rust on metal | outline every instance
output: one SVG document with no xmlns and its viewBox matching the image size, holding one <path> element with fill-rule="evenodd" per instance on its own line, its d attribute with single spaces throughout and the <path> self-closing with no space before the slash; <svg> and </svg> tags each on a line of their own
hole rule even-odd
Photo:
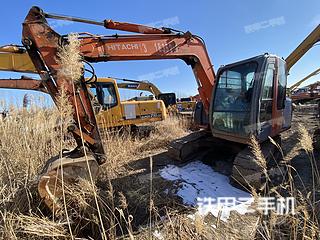
<svg viewBox="0 0 320 240">
<path fill-rule="evenodd" d="M 23 24 L 22 42 L 26 48 L 29 55 L 43 82 L 43 85 L 56 103 L 60 88 L 64 88 L 68 99 L 74 110 L 74 119 L 75 125 L 81 127 L 81 131 L 95 141 L 88 142 L 84 139 L 90 150 L 95 153 L 99 162 L 103 162 L 105 160 L 99 157 L 105 156 L 93 109 L 91 103 L 84 77 L 82 76 L 77 83 L 69 80 L 64 76 L 57 73 L 61 67 L 59 64 L 57 55 L 60 44 L 67 44 L 66 40 L 65 40 L 49 26 L 41 9 L 37 7 L 32 7 L 27 15 Z M 82 142 L 81 137 L 80 130 L 73 133 L 77 143 L 81 146 Z"/>
</svg>

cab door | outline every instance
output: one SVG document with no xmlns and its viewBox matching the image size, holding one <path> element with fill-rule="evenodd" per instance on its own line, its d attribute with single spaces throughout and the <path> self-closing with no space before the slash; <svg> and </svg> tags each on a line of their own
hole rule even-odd
<svg viewBox="0 0 320 240">
<path fill-rule="evenodd" d="M 286 102 L 286 88 L 287 80 L 286 65 L 285 61 L 280 58 L 276 58 L 276 73 L 277 73 L 274 80 L 274 89 L 273 93 L 274 95 L 274 99 L 272 111 L 273 111 L 272 118 L 272 130 L 271 135 L 272 137 L 278 135 L 282 130 L 283 132 L 286 118 L 285 114 Z"/>
<path fill-rule="evenodd" d="M 276 77 L 276 67 L 275 62 L 274 60 L 269 58 L 266 67 L 265 73 L 262 82 L 260 97 L 259 120 L 260 126 L 259 139 L 263 141 L 265 140 L 271 135 L 272 131 L 273 108 L 274 102 L 274 85 Z"/>
<path fill-rule="evenodd" d="M 269 136 L 273 137 L 277 135 L 285 129 L 286 121 L 289 122 L 291 121 L 290 116 L 285 116 L 287 111 L 289 115 L 291 110 L 285 111 L 286 107 L 290 107 L 290 104 L 286 104 L 286 66 L 284 60 L 277 57 L 270 57 L 267 62 L 261 87 L 259 114 L 260 131 L 259 132 L 259 140 L 262 141 L 267 140 Z"/>
</svg>

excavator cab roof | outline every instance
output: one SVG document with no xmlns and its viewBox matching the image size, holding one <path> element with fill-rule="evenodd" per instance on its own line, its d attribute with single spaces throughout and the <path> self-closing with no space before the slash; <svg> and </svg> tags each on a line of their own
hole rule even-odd
<svg viewBox="0 0 320 240">
<path fill-rule="evenodd" d="M 250 58 L 235 62 L 225 65 L 222 66 L 218 69 L 217 76 L 220 71 L 227 68 L 231 68 L 235 66 L 241 65 L 248 62 L 252 62 L 255 61 L 259 63 L 266 60 L 266 59 L 271 57 L 279 59 L 283 59 L 281 60 L 284 61 L 283 58 L 280 57 L 276 55 L 267 53 L 264 53 Z"/>
</svg>

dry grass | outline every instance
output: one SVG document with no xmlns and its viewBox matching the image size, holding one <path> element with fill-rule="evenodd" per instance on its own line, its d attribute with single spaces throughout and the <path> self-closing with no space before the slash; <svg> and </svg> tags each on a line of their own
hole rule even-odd
<svg viewBox="0 0 320 240">
<path fill-rule="evenodd" d="M 176 117 L 170 117 L 163 121 L 150 124 L 147 128 L 147 132 L 152 131 L 146 135 L 148 136 L 133 136 L 127 131 L 102 131 L 102 136 L 104 140 L 104 145 L 107 150 L 107 163 L 104 165 L 108 167 L 109 177 L 114 177 L 120 174 L 129 174 L 125 168 L 126 164 L 135 160 L 147 157 L 158 152 L 166 150 L 169 143 L 173 140 L 179 138 L 188 134 L 188 121 L 184 119 L 180 119 Z M 145 129 L 145 126 L 141 127 Z"/>
<path fill-rule="evenodd" d="M 88 181 L 80 181 L 74 186 L 65 186 L 66 202 L 68 215 L 72 220 L 72 236 L 67 229 L 68 224 L 64 217 L 57 219 L 48 212 L 37 193 L 36 186 L 37 177 L 47 159 L 59 153 L 62 149 L 71 149 L 76 145 L 66 132 L 66 127 L 60 128 L 58 132 L 56 126 L 67 126 L 70 121 L 69 115 L 73 112 L 65 109 L 62 113 L 57 110 L 49 108 L 39 108 L 33 106 L 30 110 L 22 109 L 12 109 L 8 117 L 0 121 L 0 133 L 2 137 L 0 141 L 0 158 L 1 162 L 0 173 L 0 238 L 11 239 L 43 239 L 47 237 L 58 239 L 67 239 L 87 231 L 95 229 L 96 237 L 102 234 L 96 208 L 93 199 L 93 192 L 98 193 L 99 197 L 98 201 L 109 236 L 116 236 L 115 226 L 127 234 L 132 232 L 131 222 L 125 195 L 113 191 L 111 182 L 102 193 Z M 151 152 L 164 151 L 168 142 L 187 133 L 185 126 L 177 119 L 170 119 L 160 123 L 154 124 L 154 128 L 150 135 L 145 137 L 134 137 L 127 133 L 118 133 L 103 131 L 104 142 L 108 149 L 108 158 L 110 162 L 103 166 L 104 172 L 108 174 L 107 179 L 114 178 L 124 173 L 124 166 L 130 162 L 143 156 L 148 156 Z M 63 106 L 63 99 L 58 101 Z M 106 179 L 102 172 L 102 179 Z M 115 205 L 115 198 L 119 199 Z"/>
<path fill-rule="evenodd" d="M 313 150 L 313 142 L 311 136 L 305 127 L 299 124 L 298 127 L 298 141 L 284 157 L 282 162 L 288 170 L 287 181 L 278 186 L 272 188 L 265 194 L 276 198 L 283 197 L 294 197 L 295 203 L 294 215 L 280 215 L 272 212 L 267 216 L 262 216 L 258 230 L 257 239 L 319 239 L 320 235 L 319 214 L 319 197 L 316 196 L 320 189 L 318 168 Z M 304 185 L 303 176 L 298 175 L 301 170 L 293 168 L 291 164 L 294 158 L 301 155 L 302 150 L 306 153 L 304 168 L 310 163 L 312 171 L 311 169 L 312 186 L 308 186 Z M 261 163 L 261 150 L 258 143 L 253 140 L 251 144 L 252 151 L 256 159 Z M 279 144 L 274 143 L 278 149 L 279 148 Z M 267 179 L 270 179 L 266 170 Z M 302 184 L 303 187 L 297 186 Z M 254 192 L 253 195 L 258 196 Z M 282 148 L 281 153 L 283 154 Z"/>
<path fill-rule="evenodd" d="M 35 215 L 40 204 L 39 198 L 37 200 L 36 183 L 37 177 L 41 170 L 45 161 L 60 151 L 61 147 L 68 148 L 73 145 L 73 142 L 67 139 L 61 142 L 59 131 L 54 131 L 58 121 L 61 121 L 59 112 L 53 109 L 41 108 L 32 106 L 30 110 L 12 108 L 8 117 L 0 120 L 0 132 L 1 136 L 0 143 L 1 148 L 0 153 L 0 159 L 1 163 L 0 172 L 0 187 L 1 191 L 0 204 L 1 219 L 0 236 L 6 239 L 20 239 L 30 235 L 30 238 L 26 237 L 24 239 L 32 239 L 30 233 L 33 231 L 37 231 L 43 235 L 49 231 L 55 236 L 58 230 L 56 223 L 48 221 L 44 218 Z M 36 222 L 40 223 L 36 229 Z M 34 219 L 34 227 L 31 226 Z M 24 214 L 32 214 L 27 216 Z"/>
<path fill-rule="evenodd" d="M 266 160 L 262 152 L 259 144 L 257 140 L 254 136 L 251 136 L 250 143 L 250 147 L 253 154 L 255 158 L 255 159 L 260 167 L 265 171 L 267 169 L 267 165 Z"/>
<path fill-rule="evenodd" d="M 193 220 L 169 207 L 180 207 L 171 203 L 169 198 L 163 198 L 157 190 L 160 184 L 152 170 L 154 166 L 150 160 L 149 167 L 151 171 L 143 185 L 134 177 L 130 177 L 132 171 L 126 166 L 132 162 L 166 150 L 168 143 L 174 139 L 184 136 L 188 133 L 188 124 L 182 119 L 172 118 L 153 124 L 153 129 L 148 136 L 133 136 L 127 132 L 103 131 L 103 140 L 108 152 L 108 162 L 104 165 L 99 178 L 99 185 L 93 186 L 90 181 L 81 180 L 73 186 L 65 185 L 65 193 L 66 213 L 58 218 L 47 211 L 37 193 L 37 178 L 46 160 L 60 152 L 63 148 L 72 149 L 75 145 L 72 139 L 66 132 L 66 126 L 70 123 L 72 111 L 68 108 L 62 91 L 61 98 L 57 100 L 60 111 L 54 109 L 31 106 L 29 110 L 11 108 L 9 117 L 0 121 L 0 239 L 73 239 L 83 237 L 102 240 L 105 233 L 108 239 L 124 237 L 128 239 L 199 239 L 221 238 L 221 236 L 231 239 L 241 239 L 241 235 L 229 226 L 228 230 L 217 224 L 216 229 L 209 224 L 205 218 L 198 216 Z M 296 214 L 282 216 L 274 214 L 259 217 L 256 239 L 319 239 L 319 200 L 316 196 L 319 191 L 319 175 L 311 137 L 306 129 L 300 125 L 298 129 L 298 144 L 292 147 L 291 151 L 284 156 L 284 162 L 289 169 L 289 177 L 287 182 L 278 187 L 271 189 L 268 195 L 277 196 L 283 195 L 296 197 Z M 311 188 L 297 189 L 294 181 L 295 169 L 290 166 L 292 158 L 298 155 L 305 151 L 307 161 L 311 163 L 313 180 Z M 251 148 L 255 157 L 264 170 L 267 164 L 256 139 L 252 139 Z M 98 198 L 98 208 L 94 199 L 96 194 Z M 63 126 L 57 132 L 56 125 Z M 103 216 L 99 220 L 99 213 Z M 159 219 L 165 219 L 164 223 Z M 253 195 L 258 196 L 254 191 Z"/>
</svg>

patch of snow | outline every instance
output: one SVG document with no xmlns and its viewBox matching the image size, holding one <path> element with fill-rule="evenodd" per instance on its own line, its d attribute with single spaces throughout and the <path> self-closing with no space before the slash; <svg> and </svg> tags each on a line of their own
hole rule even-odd
<svg viewBox="0 0 320 240">
<path fill-rule="evenodd" d="M 177 192 L 177 195 L 180 196 L 185 204 L 193 206 L 198 206 L 198 210 L 197 212 L 204 216 L 211 212 L 216 217 L 220 216 L 220 220 L 227 221 L 231 211 L 235 211 L 242 215 L 253 210 L 248 208 L 254 200 L 249 193 L 236 188 L 231 185 L 228 177 L 213 170 L 210 166 L 206 165 L 199 161 L 196 161 L 181 167 L 170 165 L 160 170 L 161 177 L 165 179 L 178 182 L 180 187 Z M 224 199 L 223 202 L 219 200 Z"/>
<path fill-rule="evenodd" d="M 196 215 L 197 214 L 188 214 L 187 217 L 192 220 L 195 221 Z"/>
<path fill-rule="evenodd" d="M 164 240 L 164 238 L 161 233 L 162 232 L 160 232 L 157 230 L 156 229 L 153 233 L 153 236 L 158 239 L 160 240 Z"/>
</svg>

